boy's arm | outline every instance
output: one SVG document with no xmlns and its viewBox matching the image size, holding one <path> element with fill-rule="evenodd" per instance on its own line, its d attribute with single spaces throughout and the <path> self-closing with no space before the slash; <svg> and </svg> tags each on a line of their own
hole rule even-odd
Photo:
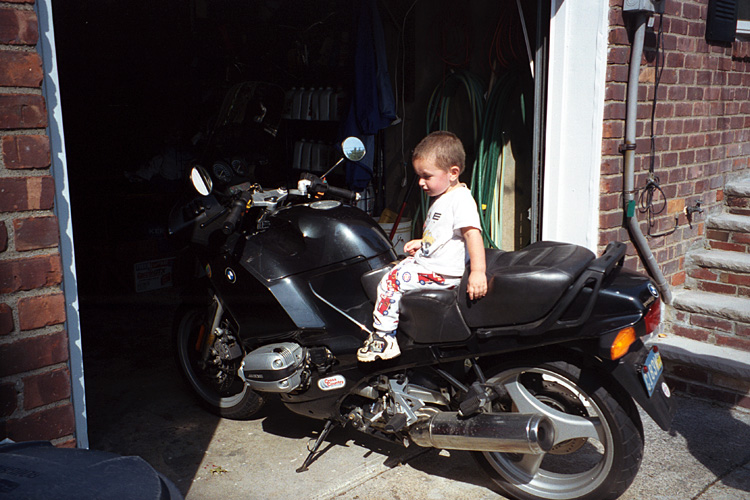
<svg viewBox="0 0 750 500">
<path fill-rule="evenodd" d="M 479 229 L 472 227 L 464 227 L 462 231 L 470 261 L 470 272 L 467 285 L 467 292 L 470 300 L 480 299 L 487 294 L 487 288 L 485 250 L 481 233 Z"/>
<path fill-rule="evenodd" d="M 407 254 L 413 256 L 421 247 L 422 241 L 423 240 L 419 239 L 409 241 L 404 244 L 404 250 Z"/>
</svg>

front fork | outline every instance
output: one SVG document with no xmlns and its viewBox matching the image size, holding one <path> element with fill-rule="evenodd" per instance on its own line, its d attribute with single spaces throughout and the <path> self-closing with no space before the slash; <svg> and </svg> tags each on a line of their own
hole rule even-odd
<svg viewBox="0 0 750 500">
<path fill-rule="evenodd" d="M 206 322 L 202 325 L 196 345 L 196 350 L 201 352 L 200 362 L 205 365 L 208 361 L 211 354 L 211 349 L 216 339 L 216 333 L 219 328 L 224 309 L 218 298 L 214 295 L 212 304 L 210 307 L 210 313 Z M 211 325 L 207 333 L 205 330 L 207 324 Z"/>
</svg>

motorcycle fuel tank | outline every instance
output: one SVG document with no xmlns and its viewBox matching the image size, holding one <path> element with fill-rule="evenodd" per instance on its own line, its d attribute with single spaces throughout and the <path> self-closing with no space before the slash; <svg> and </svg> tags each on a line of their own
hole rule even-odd
<svg viewBox="0 0 750 500">
<path fill-rule="evenodd" d="M 259 278 L 269 282 L 314 269 L 357 258 L 369 259 L 393 251 L 392 244 L 379 226 L 361 210 L 343 205 L 337 202 L 327 200 L 284 208 L 269 218 L 270 225 L 269 229 L 248 238 L 241 258 L 243 266 Z"/>
</svg>

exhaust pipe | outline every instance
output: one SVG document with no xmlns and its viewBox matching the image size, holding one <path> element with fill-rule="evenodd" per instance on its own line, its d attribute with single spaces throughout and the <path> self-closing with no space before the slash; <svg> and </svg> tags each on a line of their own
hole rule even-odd
<svg viewBox="0 0 750 500">
<path fill-rule="evenodd" d="M 531 454 L 541 454 L 550 450 L 553 446 L 555 434 L 554 426 L 549 418 L 539 414 L 499 413 L 481 413 L 468 418 L 459 418 L 457 412 L 439 412 L 428 419 L 417 422 L 408 432 L 412 441 L 419 446 L 443 449 Z"/>
</svg>

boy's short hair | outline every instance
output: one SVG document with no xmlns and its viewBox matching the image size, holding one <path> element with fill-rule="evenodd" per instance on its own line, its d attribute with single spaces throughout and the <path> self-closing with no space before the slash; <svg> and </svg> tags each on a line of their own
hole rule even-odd
<svg viewBox="0 0 750 500">
<path fill-rule="evenodd" d="M 438 168 L 447 171 L 454 165 L 458 166 L 461 174 L 465 168 L 465 151 L 461 140 L 453 133 L 446 131 L 436 131 L 431 133 L 421 140 L 414 150 L 411 160 L 432 158 Z"/>
</svg>

